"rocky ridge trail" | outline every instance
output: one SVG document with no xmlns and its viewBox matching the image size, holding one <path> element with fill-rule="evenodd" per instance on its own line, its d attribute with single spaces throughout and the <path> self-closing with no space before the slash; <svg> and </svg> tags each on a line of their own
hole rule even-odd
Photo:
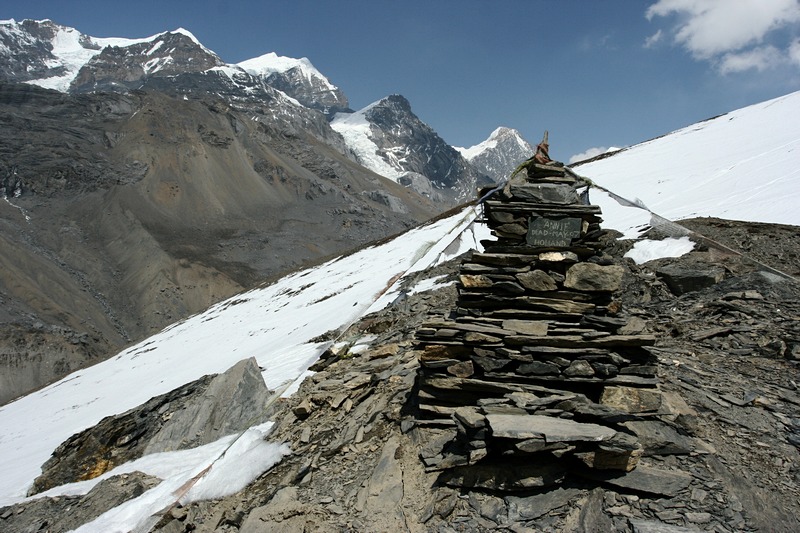
<svg viewBox="0 0 800 533">
<path fill-rule="evenodd" d="M 669 472 L 668 476 L 591 480 L 526 490 L 510 495 L 487 489 L 455 489 L 444 484 L 438 472 L 427 472 L 420 456 L 431 443 L 421 439 L 413 400 L 420 355 L 413 335 L 426 320 L 447 315 L 456 304 L 455 284 L 408 296 L 393 306 L 359 321 L 343 334 L 331 332 L 341 348 L 329 351 L 293 397 L 273 404 L 270 417 L 277 422 L 270 438 L 288 443 L 293 453 L 242 491 L 227 498 L 170 507 L 151 531 L 386 531 L 620 531 L 637 532 L 736 531 L 797 531 L 800 484 L 798 359 L 798 283 L 756 270 L 750 263 L 701 248 L 685 257 L 638 265 L 624 259 L 623 305 L 657 341 L 650 351 L 657 357 L 660 388 L 669 406 L 649 424 L 639 422 L 639 436 L 646 448 L 659 453 L 643 455 L 636 473 Z M 676 296 L 657 272 L 667 266 L 694 272 L 710 267 L 722 269 L 725 278 L 712 285 Z M 7 531 L 27 531 L 33 525 L 29 513 L 48 516 L 52 498 L 0 510 L 0 519 Z M 417 277 L 446 276 L 438 282 L 456 281 L 459 259 Z M 92 517 L 89 494 L 69 511 Z M 606 239 L 607 250 L 620 255 L 625 247 Z M 116 478 L 124 493 L 128 481 Z M 130 483 L 144 482 L 132 475 Z"/>
<path fill-rule="evenodd" d="M 659 453 L 642 457 L 638 471 L 672 473 L 628 483 L 612 479 L 524 491 L 508 496 L 492 490 L 449 488 L 435 472 L 426 472 L 420 458 L 427 443 L 420 440 L 411 404 L 419 354 L 414 348 L 412 332 L 431 315 L 445 315 L 456 302 L 454 285 L 408 297 L 402 307 L 388 309 L 355 325 L 342 337 L 358 347 L 370 342 L 370 349 L 339 352 L 320 362 L 317 373 L 274 415 L 279 422 L 271 438 L 290 442 L 295 453 L 240 494 L 219 501 L 197 503 L 178 510 L 155 531 L 356 531 L 400 529 L 406 531 L 617 531 L 641 532 L 740 531 L 793 531 L 797 529 L 800 456 L 797 437 L 798 367 L 791 354 L 762 351 L 731 353 L 722 335 L 698 340 L 717 317 L 702 314 L 715 303 L 737 302 L 729 289 L 749 285 L 751 299 L 738 299 L 739 313 L 760 324 L 761 340 L 788 335 L 783 317 L 764 313 L 763 308 L 797 302 L 798 284 L 753 271 L 729 277 L 718 285 L 675 298 L 647 265 L 637 266 L 626 260 L 626 306 L 643 321 L 647 319 L 658 339 L 655 348 L 662 391 L 669 404 L 668 412 L 636 429 L 647 448 Z M 697 256 L 671 260 L 673 264 L 696 264 Z M 455 279 L 456 261 L 442 267 Z M 786 310 L 796 325 L 797 303 Z M 687 325 L 679 332 L 671 328 L 676 321 Z"/>
</svg>

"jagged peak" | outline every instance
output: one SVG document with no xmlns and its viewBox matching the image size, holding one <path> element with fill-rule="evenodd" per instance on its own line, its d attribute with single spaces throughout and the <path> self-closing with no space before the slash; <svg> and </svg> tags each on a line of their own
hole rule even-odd
<svg viewBox="0 0 800 533">
<path fill-rule="evenodd" d="M 515 129 L 503 126 L 497 128 L 490 134 L 489 139 L 494 139 L 509 135 L 513 135 L 514 134 L 519 135 L 519 132 Z"/>
<path fill-rule="evenodd" d="M 489 150 L 496 148 L 498 143 L 505 139 L 510 138 L 517 142 L 518 146 L 523 150 L 531 149 L 530 145 L 522 136 L 518 130 L 504 126 L 500 126 L 493 131 L 486 140 L 468 148 L 459 147 L 455 147 L 468 161 Z"/>
</svg>

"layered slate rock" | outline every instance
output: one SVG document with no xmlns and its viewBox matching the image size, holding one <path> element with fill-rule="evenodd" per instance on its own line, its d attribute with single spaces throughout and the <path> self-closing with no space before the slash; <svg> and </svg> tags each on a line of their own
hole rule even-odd
<svg viewBox="0 0 800 533">
<path fill-rule="evenodd" d="M 484 253 L 474 252 L 460 267 L 457 308 L 447 317 L 428 320 L 416 333 L 421 354 L 418 381 L 418 425 L 429 427 L 436 438 L 421 456 L 428 470 L 443 470 L 443 481 L 448 485 L 514 491 L 562 483 L 566 473 L 583 470 L 629 472 L 635 469 L 644 450 L 635 432 L 623 424 L 643 420 L 661 408 L 655 358 L 648 348 L 656 338 L 642 333 L 641 319 L 628 319 L 613 294 L 620 289 L 625 269 L 601 253 L 601 211 L 579 192 L 583 185 L 559 163 L 526 162 L 527 175 L 518 175 L 484 201 L 485 216 L 496 240 L 484 242 Z"/>
</svg>

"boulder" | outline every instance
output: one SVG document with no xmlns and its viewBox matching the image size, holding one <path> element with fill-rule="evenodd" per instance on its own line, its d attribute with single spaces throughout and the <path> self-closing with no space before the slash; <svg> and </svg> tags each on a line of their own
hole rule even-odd
<svg viewBox="0 0 800 533">
<path fill-rule="evenodd" d="M 619 290 L 624 273 L 623 267 L 618 265 L 600 265 L 592 263 L 578 263 L 573 265 L 567 270 L 564 285 L 567 288 L 581 291 L 598 292 L 613 292 Z"/>
<path fill-rule="evenodd" d="M 686 293 L 700 290 L 714 285 L 720 282 L 724 277 L 724 270 L 720 267 L 700 265 L 671 264 L 657 269 L 656 273 L 666 284 L 673 293 L 678 296 Z"/>
<path fill-rule="evenodd" d="M 655 412 L 659 410 L 661 406 L 661 392 L 655 389 L 620 386 L 608 386 L 604 388 L 599 404 L 612 407 L 624 412 L 633 413 Z"/>
<path fill-rule="evenodd" d="M 529 272 L 525 272 L 517 274 L 516 277 L 524 288 L 534 291 L 555 291 L 558 287 L 554 279 L 544 271 L 536 269 Z"/>
</svg>

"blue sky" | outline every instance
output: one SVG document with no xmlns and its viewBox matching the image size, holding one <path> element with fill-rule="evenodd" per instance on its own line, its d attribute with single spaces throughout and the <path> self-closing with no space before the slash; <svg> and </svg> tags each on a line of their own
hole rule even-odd
<svg viewBox="0 0 800 533">
<path fill-rule="evenodd" d="M 532 0 L 417 0 L 259 1 L 179 0 L 111 2 L 88 0 L 13 0 L 0 7 L 0 19 L 48 18 L 96 37 L 143 37 L 183 26 L 227 62 L 234 63 L 270 52 L 292 57 L 306 57 L 347 95 L 354 110 L 392 93 L 407 96 L 415 113 L 453 146 L 470 146 L 484 140 L 497 125 L 514 127 L 535 144 L 545 129 L 550 131 L 551 156 L 563 160 L 592 148 L 630 145 L 710 117 L 800 89 L 800 0 L 576 0 L 559 2 Z"/>
</svg>

